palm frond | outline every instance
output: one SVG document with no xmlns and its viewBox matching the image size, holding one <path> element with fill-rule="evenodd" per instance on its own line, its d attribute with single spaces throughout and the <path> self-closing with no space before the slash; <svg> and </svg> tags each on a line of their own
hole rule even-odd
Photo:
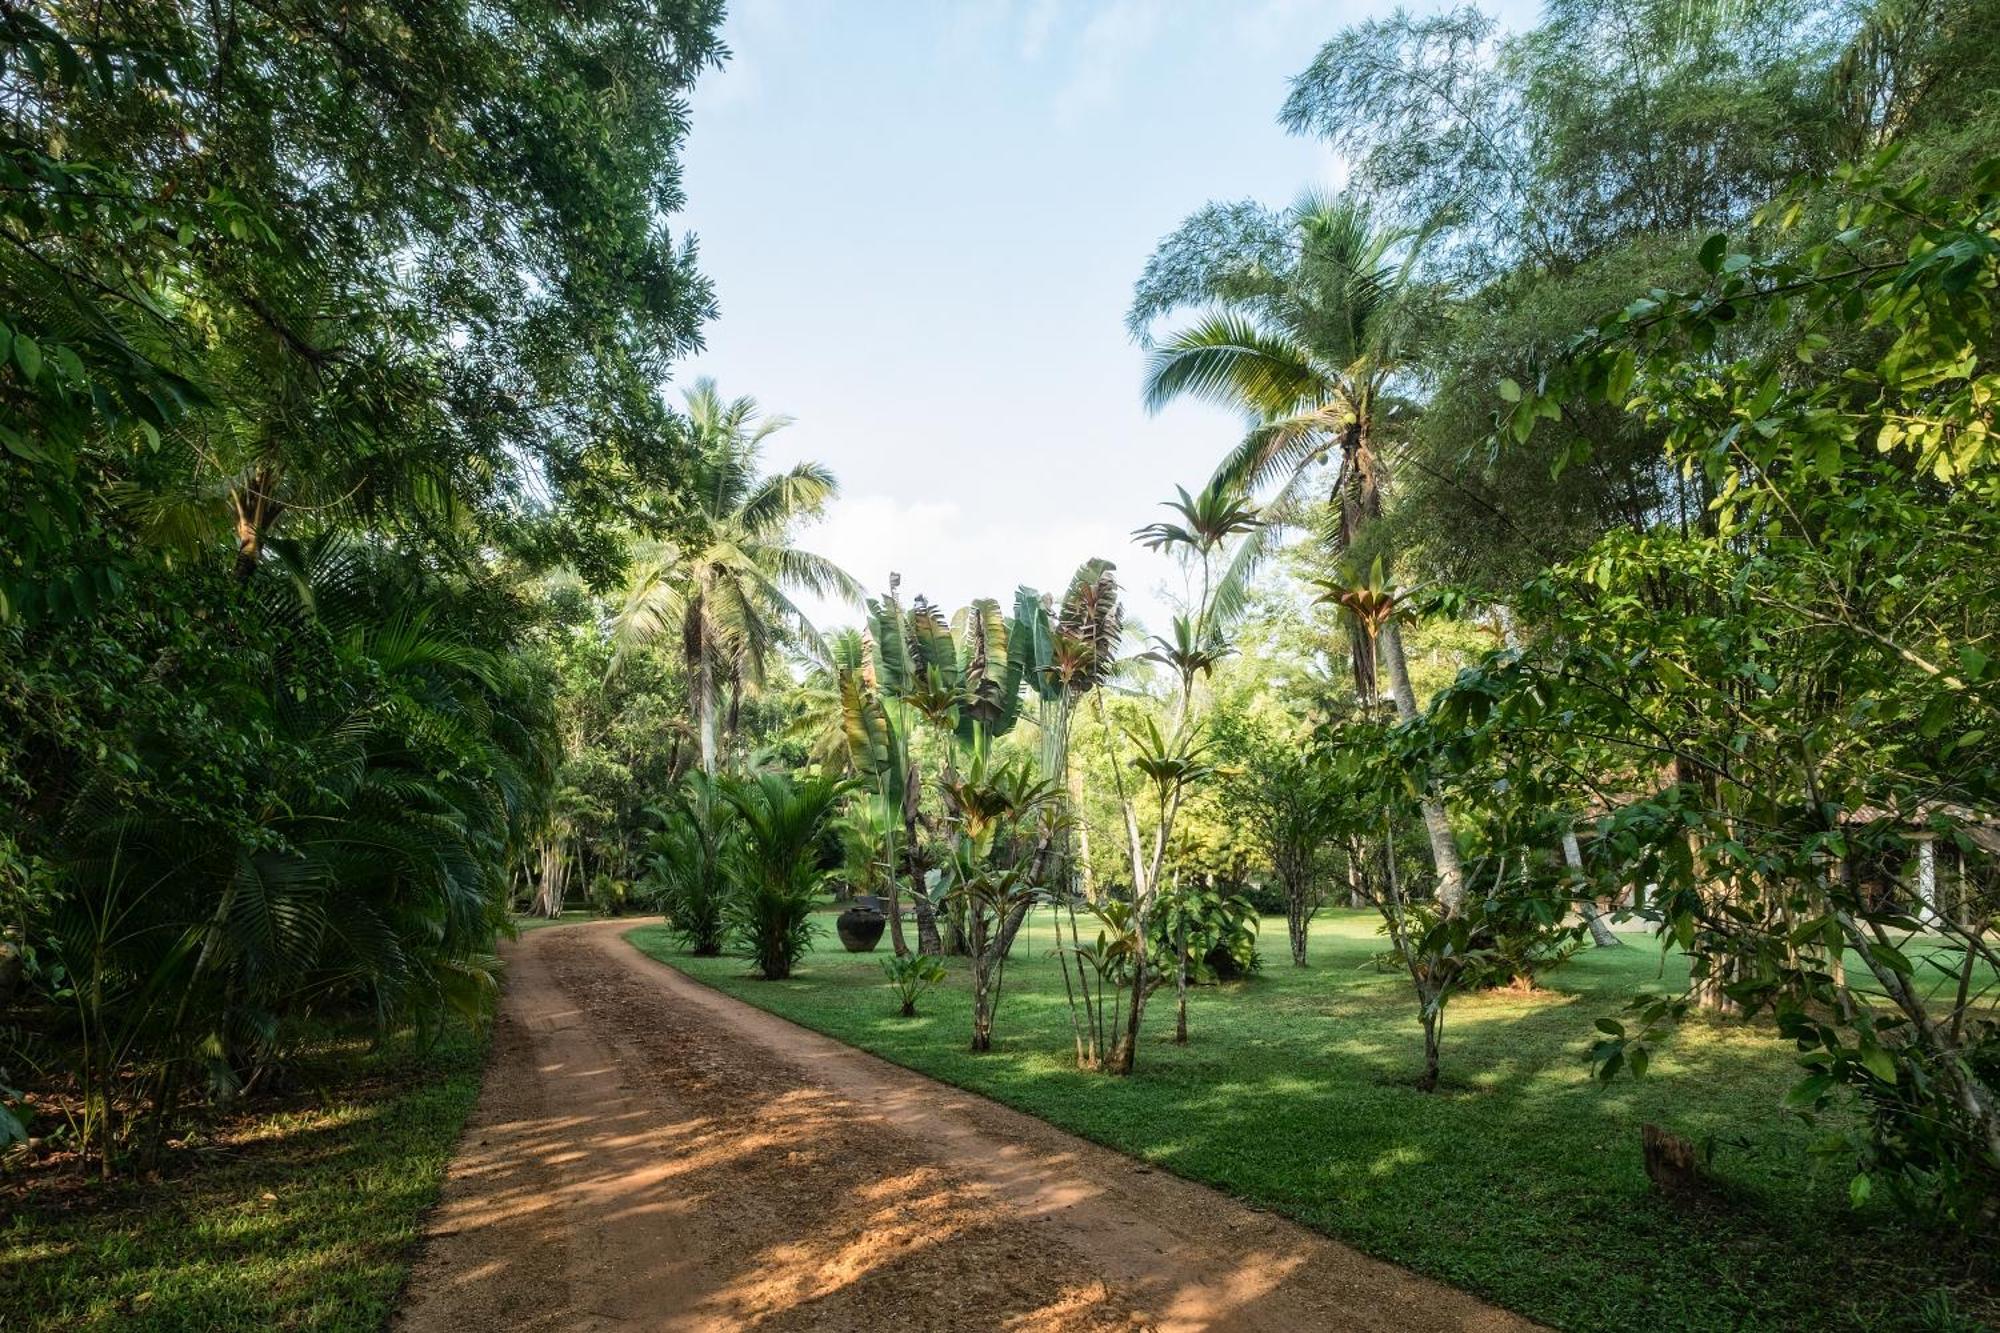
<svg viewBox="0 0 2000 1333">
<path fill-rule="evenodd" d="M 816 462 L 802 461 L 786 471 L 770 475 L 758 482 L 734 517 L 733 525 L 753 538 L 768 539 L 780 536 L 797 522 L 819 517 L 829 502 L 839 496 L 839 484 L 831 470 Z"/>
<path fill-rule="evenodd" d="M 1158 411 L 1180 397 L 1189 396 L 1244 410 L 1258 418 L 1282 417 L 1326 401 L 1336 388 L 1302 343 L 1265 329 L 1244 313 L 1213 311 L 1191 326 L 1173 333 L 1149 353 L 1142 395 L 1148 411 Z"/>
</svg>

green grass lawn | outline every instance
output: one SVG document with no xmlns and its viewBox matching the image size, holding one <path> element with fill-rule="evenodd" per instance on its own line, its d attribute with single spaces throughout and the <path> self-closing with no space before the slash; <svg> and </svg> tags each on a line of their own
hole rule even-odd
<svg viewBox="0 0 2000 1333">
<path fill-rule="evenodd" d="M 0 1197 L 0 1330 L 379 1330 L 397 1299 L 462 1125 L 477 1096 L 485 1042 L 456 1028 L 422 1059 L 405 1042 L 351 1070 L 333 1093 L 225 1126 L 209 1143 L 178 1153 L 161 1180 L 82 1185 L 40 1182 L 31 1190 Z"/>
<path fill-rule="evenodd" d="M 1038 921 L 1009 966 L 993 1053 L 969 1053 L 970 1000 L 962 964 L 911 1020 L 898 1019 L 876 955 L 845 955 L 829 929 L 791 981 L 752 980 L 743 961 L 681 956 L 658 926 L 628 936 L 639 949 L 734 995 L 918 1071 L 980 1092 L 1087 1137 L 1289 1215 L 1312 1227 L 1559 1327 L 1578 1329 L 1975 1328 L 2000 1313 L 2000 1294 L 1967 1281 L 1937 1237 L 1913 1233 L 1880 1206 L 1852 1213 L 1844 1197 L 1849 1173 L 1818 1164 L 1806 1150 L 1818 1133 L 1780 1108 L 1796 1067 L 1783 1042 L 1741 1026 L 1693 1024 L 1641 1079 L 1594 1084 L 1586 1060 L 1593 1018 L 1613 1014 L 1634 989 L 1684 986 L 1685 966 L 1636 934 L 1625 949 L 1585 951 L 1536 994 L 1497 993 L 1458 1001 L 1449 1013 L 1443 1089 L 1427 1096 L 1410 1086 L 1422 1066 L 1419 1030 L 1406 981 L 1368 965 L 1380 945 L 1371 914 L 1338 911 L 1315 923 L 1310 969 L 1291 967 L 1280 921 L 1264 926 L 1264 973 L 1247 983 L 1198 991 L 1191 1003 L 1191 1045 L 1172 1046 L 1172 992 L 1152 1000 L 1136 1078 L 1122 1080 L 1078 1073 L 1050 926 Z M 1689 1209 L 1656 1196 L 1642 1170 L 1639 1127 L 1648 1121 L 1713 1145 L 1713 1171 L 1724 1183 L 1721 1200 Z"/>
<path fill-rule="evenodd" d="M 511 917 L 511 922 L 518 934 L 549 927 L 599 919 L 594 911 L 587 909 L 566 909 L 558 919 L 517 913 Z"/>
</svg>

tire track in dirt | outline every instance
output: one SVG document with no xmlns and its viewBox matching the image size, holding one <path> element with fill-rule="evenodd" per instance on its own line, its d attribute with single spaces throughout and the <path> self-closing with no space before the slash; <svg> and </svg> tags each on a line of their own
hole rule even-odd
<svg viewBox="0 0 2000 1333">
<path fill-rule="evenodd" d="M 1516 1330 L 1533 1326 L 1468 1296 L 983 1099 L 883 1062 L 700 985 L 624 943 L 631 920 L 534 930 L 508 948 L 509 971 L 482 1096 L 449 1177 L 395 1328 L 405 1333 L 462 1333 L 484 1329 L 1059 1330 Z"/>
</svg>

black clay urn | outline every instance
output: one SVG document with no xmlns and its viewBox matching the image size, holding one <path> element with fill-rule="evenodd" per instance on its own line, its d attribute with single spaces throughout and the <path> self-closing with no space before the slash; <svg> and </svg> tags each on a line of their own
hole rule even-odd
<svg viewBox="0 0 2000 1333">
<path fill-rule="evenodd" d="M 886 917 L 880 909 L 878 898 L 863 895 L 856 898 L 853 904 L 841 913 L 836 920 L 837 933 L 847 951 L 857 953 L 870 952 L 876 948 L 886 928 Z"/>
</svg>

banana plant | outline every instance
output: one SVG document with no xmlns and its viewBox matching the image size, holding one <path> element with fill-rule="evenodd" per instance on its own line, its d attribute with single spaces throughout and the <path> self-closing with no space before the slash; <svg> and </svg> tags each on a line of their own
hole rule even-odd
<svg viewBox="0 0 2000 1333">
<path fill-rule="evenodd" d="M 950 619 L 920 595 L 905 609 L 898 597 L 900 578 L 892 575 L 888 594 L 868 602 L 869 624 L 863 667 L 845 672 L 842 703 L 856 772 L 903 812 L 902 855 L 910 877 L 921 951 L 934 954 L 944 951 L 933 898 L 927 887 L 919 829 L 936 824 L 923 811 L 923 782 L 910 746 L 914 726 L 922 725 L 940 739 L 940 786 L 955 780 L 957 758 L 1012 729 L 1022 714 L 1024 685 L 1032 673 L 1032 652 L 1041 630 L 1035 619 L 1040 604 L 1030 589 L 1017 592 L 1015 623 L 1002 617 L 998 601 L 980 598 Z M 898 950 L 903 950 L 899 917 L 891 910 Z"/>
<path fill-rule="evenodd" d="M 1059 610 L 1027 588 L 1019 589 L 1009 653 L 1022 661 L 1024 678 L 1037 695 L 1041 740 L 1042 773 L 1066 790 L 1069 782 L 1069 736 L 1075 709 L 1085 696 L 1105 685 L 1115 668 L 1123 624 L 1114 565 L 1095 558 L 1082 564 L 1072 577 Z M 1066 891 L 1073 891 L 1074 874 L 1066 834 L 1058 848 L 1056 880 Z"/>
<path fill-rule="evenodd" d="M 888 818 L 885 822 L 884 856 L 890 868 L 887 878 L 892 947 L 899 958 L 908 954 L 901 913 L 899 864 L 911 871 L 916 892 L 921 894 L 922 868 L 915 853 L 921 782 L 909 750 L 906 714 L 901 705 L 872 687 L 867 664 L 842 668 L 839 681 L 843 729 L 852 770 Z"/>
</svg>

